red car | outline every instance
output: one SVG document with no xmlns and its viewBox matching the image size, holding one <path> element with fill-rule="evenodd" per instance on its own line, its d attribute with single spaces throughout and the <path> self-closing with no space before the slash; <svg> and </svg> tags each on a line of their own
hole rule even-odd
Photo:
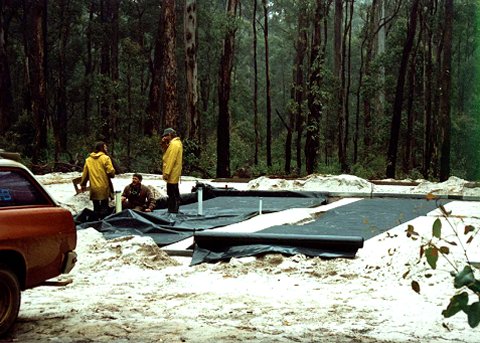
<svg viewBox="0 0 480 343">
<path fill-rule="evenodd" d="M 3 158 L 0 152 L 0 337 L 4 336 L 13 325 L 18 315 L 21 296 L 20 291 L 41 285 L 47 280 L 64 273 L 68 273 L 74 266 L 77 256 L 74 250 L 76 246 L 76 230 L 71 213 L 58 205 L 24 165 L 9 159 Z"/>
</svg>

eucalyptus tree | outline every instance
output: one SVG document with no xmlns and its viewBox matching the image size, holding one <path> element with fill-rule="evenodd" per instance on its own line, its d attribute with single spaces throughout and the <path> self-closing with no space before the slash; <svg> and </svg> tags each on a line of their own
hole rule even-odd
<svg viewBox="0 0 480 343">
<path fill-rule="evenodd" d="M 26 28 L 24 32 L 24 38 L 26 54 L 26 60 L 30 97 L 30 102 L 28 106 L 32 113 L 35 132 L 32 159 L 33 163 L 36 164 L 43 160 L 45 151 L 47 147 L 47 129 L 48 115 L 46 85 L 46 51 L 45 41 L 47 6 L 43 0 L 36 0 L 28 1 L 24 0 L 23 4 L 24 10 L 24 19 L 26 23 Z"/>
<path fill-rule="evenodd" d="M 318 161 L 318 151 L 320 143 L 320 124 L 323 107 L 323 103 L 321 93 L 323 86 L 322 69 L 324 69 L 326 40 L 322 35 L 322 29 L 321 25 L 325 23 L 324 20 L 328 11 L 328 4 L 323 0 L 316 0 L 315 11 L 313 23 L 312 41 L 309 74 L 308 112 L 307 121 L 307 133 L 305 147 L 306 170 L 308 174 L 313 173 L 316 169 Z"/>
<path fill-rule="evenodd" d="M 161 126 L 161 117 L 160 113 L 162 85 L 163 64 L 165 51 L 163 47 L 165 38 L 165 11 L 162 9 L 159 14 L 156 36 L 155 35 L 154 51 L 152 60 L 150 63 L 150 69 L 151 73 L 148 102 L 146 110 L 146 115 L 147 117 L 145 121 L 144 132 L 145 134 L 150 135 L 159 131 Z"/>
<path fill-rule="evenodd" d="M 177 87 L 177 71 L 176 48 L 176 15 L 175 0 L 167 0 L 163 2 L 164 17 L 164 45 L 163 47 L 165 51 L 164 55 L 163 72 L 163 91 L 162 108 L 163 116 L 162 124 L 168 127 L 178 128 L 179 120 L 179 113 Z"/>
<path fill-rule="evenodd" d="M 187 91 L 186 97 L 187 129 L 188 137 L 198 144 L 200 140 L 200 119 L 198 105 L 199 101 L 198 88 L 198 68 L 197 59 L 198 45 L 197 0 L 186 0 L 184 16 L 184 30 L 185 52 L 186 78 L 186 87 Z"/>
<path fill-rule="evenodd" d="M 235 51 L 235 41 L 236 25 L 235 21 L 239 4 L 239 0 L 227 0 L 226 15 L 231 18 L 223 39 L 223 49 L 221 54 L 219 71 L 218 86 L 218 112 L 217 135 L 217 164 L 216 173 L 217 177 L 230 177 L 230 111 L 229 104 L 231 89 L 231 82 L 233 63 Z"/>
<path fill-rule="evenodd" d="M 451 74 L 452 60 L 452 39 L 454 8 L 453 0 L 444 0 L 444 15 L 445 21 L 443 35 L 443 42 L 442 63 L 440 72 L 441 76 L 440 113 L 439 111 L 440 119 L 440 173 L 439 177 L 442 182 L 449 178 L 451 169 L 450 165 L 451 149 L 451 86 L 452 78 Z"/>
<path fill-rule="evenodd" d="M 335 10 L 334 15 L 334 74 L 337 79 L 337 126 L 338 124 L 337 140 L 338 158 L 342 171 L 346 171 L 347 167 L 347 148 L 346 144 L 347 138 L 347 122 L 345 100 L 345 62 L 346 56 L 344 52 L 344 34 L 342 28 L 344 8 L 344 0 L 334 0 L 334 6 Z"/>
<path fill-rule="evenodd" d="M 308 36 L 307 32 L 308 28 L 308 12 L 309 6 L 308 1 L 303 0 L 299 2 L 299 6 L 297 18 L 297 31 L 294 45 L 295 51 L 295 58 L 293 62 L 293 69 L 291 93 L 291 102 L 289 108 L 289 124 L 287 128 L 287 134 L 285 146 L 285 173 L 290 174 L 291 170 L 291 164 L 293 133 L 297 131 L 296 150 L 296 173 L 300 174 L 302 165 L 301 140 L 303 129 L 303 113 L 306 88 L 304 75 L 307 68 L 306 63 L 306 56 L 308 45 Z"/>
<path fill-rule="evenodd" d="M 269 17 L 268 9 L 267 0 L 262 0 L 264 19 L 263 31 L 264 35 L 265 61 L 265 76 L 266 84 L 265 88 L 266 92 L 266 146 L 267 167 L 272 167 L 272 153 L 271 149 L 272 139 L 272 117 L 271 94 L 270 69 L 269 58 L 269 29 L 268 25 Z"/>
<path fill-rule="evenodd" d="M 418 11 L 420 0 L 413 0 L 410 8 L 407 34 L 403 48 L 402 55 L 398 72 L 396 87 L 395 98 L 392 117 L 390 133 L 390 138 L 387 156 L 387 161 L 386 176 L 389 178 L 395 178 L 396 165 L 401 121 L 404 96 L 405 77 L 410 56 L 411 51 L 413 46 L 417 23 Z"/>
<path fill-rule="evenodd" d="M 254 80 L 253 83 L 253 106 L 254 120 L 253 120 L 255 136 L 255 144 L 254 161 L 255 165 L 258 165 L 259 155 L 259 148 L 260 140 L 258 118 L 258 72 L 257 49 L 257 0 L 253 0 L 252 13 L 252 32 L 253 40 L 252 38 L 253 61 Z"/>
</svg>

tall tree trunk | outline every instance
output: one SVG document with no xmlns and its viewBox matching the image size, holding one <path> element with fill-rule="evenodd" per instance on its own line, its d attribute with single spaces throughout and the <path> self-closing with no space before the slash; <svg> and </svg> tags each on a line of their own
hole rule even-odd
<svg viewBox="0 0 480 343">
<path fill-rule="evenodd" d="M 416 59 L 412 58 L 410 65 L 408 69 L 408 76 L 407 74 L 408 81 L 407 83 L 408 87 L 407 104 L 406 108 L 407 120 L 407 128 L 405 136 L 405 142 L 404 144 L 405 148 L 402 168 L 405 174 L 408 174 L 413 166 L 413 158 L 415 142 L 414 137 L 414 124 L 416 121 L 415 111 L 413 107 L 414 100 L 416 88 L 415 85 L 416 80 L 415 75 L 415 69 Z"/>
<path fill-rule="evenodd" d="M 311 56 L 310 59 L 309 84 L 311 90 L 308 95 L 308 105 L 307 130 L 305 148 L 305 152 L 306 170 L 307 174 L 313 174 L 316 168 L 318 160 L 318 151 L 320 144 L 320 124 L 322 105 L 321 95 L 317 90 L 321 89 L 321 72 L 324 56 L 321 55 L 320 50 L 322 42 L 321 39 L 321 30 L 320 23 L 322 22 L 323 10 L 322 0 L 317 0 L 314 19 L 314 26 L 312 36 Z"/>
<path fill-rule="evenodd" d="M 219 112 L 217 128 L 217 164 L 216 173 L 217 177 L 230 177 L 230 118 L 229 105 L 231 86 L 231 80 L 234 56 L 236 27 L 230 27 L 226 33 L 223 42 L 223 49 L 221 54 L 219 71 L 218 94 L 218 102 Z M 227 5 L 227 16 L 235 19 L 237 12 L 238 0 L 228 0 Z"/>
<path fill-rule="evenodd" d="M 148 136 L 160 131 L 161 127 L 160 101 L 161 95 L 161 84 L 163 68 L 164 50 L 163 46 L 165 37 L 164 31 L 164 12 L 163 8 L 160 12 L 157 33 L 155 41 L 154 54 L 153 59 L 150 64 L 151 76 L 148 105 L 146 109 L 147 117 L 145 121 L 144 132 Z M 161 7 L 165 6 L 163 3 Z"/>
<path fill-rule="evenodd" d="M 345 18 L 345 27 L 343 36 L 342 51 L 343 58 L 342 59 L 342 83 L 343 101 L 342 110 L 344 121 L 343 148 L 345 161 L 341 166 L 343 172 L 349 172 L 349 168 L 347 158 L 347 154 L 349 135 L 349 125 L 350 109 L 349 105 L 350 101 L 351 77 L 351 49 L 352 31 L 352 27 L 354 8 L 354 1 L 351 1 L 349 7 L 347 6 Z"/>
<path fill-rule="evenodd" d="M 363 135 L 364 143 L 364 150 L 367 151 L 367 141 L 370 145 L 370 133 L 369 128 L 367 131 L 367 123 L 371 122 L 370 115 L 370 108 L 369 97 L 364 94 L 368 91 L 368 87 L 364 87 L 364 79 L 369 80 L 370 57 L 369 59 L 372 50 L 368 47 L 373 46 L 372 42 L 373 38 L 373 29 L 375 21 L 375 7 L 378 0 L 373 0 L 368 10 L 364 28 L 364 35 L 360 47 L 360 62 L 357 91 L 356 92 L 356 104 L 354 130 L 353 141 L 353 163 L 356 164 L 358 160 L 358 153 L 360 137 L 360 103 L 362 100 L 363 107 L 364 131 Z"/>
<path fill-rule="evenodd" d="M 336 117 L 333 117 L 337 114 L 333 111 L 326 111 L 326 112 L 322 121 L 325 128 L 324 133 L 324 162 L 327 166 L 330 162 L 331 156 L 333 155 L 335 138 L 336 138 L 336 129 L 329 124 L 336 122 Z M 325 0 L 324 3 L 323 28 L 323 39 L 322 55 L 327 56 L 326 52 L 327 48 L 328 37 L 329 27 L 329 11 L 333 0 Z"/>
<path fill-rule="evenodd" d="M 380 18 L 379 23 L 378 35 L 377 50 L 376 54 L 379 56 L 383 55 L 385 53 L 386 31 L 386 25 L 387 21 L 386 14 L 386 1 L 379 1 L 378 17 Z M 385 113 L 385 91 L 384 86 L 378 90 L 376 97 L 377 98 L 376 105 L 376 113 Z M 382 64 L 380 67 L 380 81 L 382 85 L 385 85 L 385 68 Z M 402 5 L 402 1 L 398 1 L 394 16 L 396 16 L 396 14 Z"/>
<path fill-rule="evenodd" d="M 120 111 L 119 104 L 118 84 L 119 82 L 119 9 L 120 1 L 116 0 L 111 0 L 112 16 L 112 21 L 111 26 L 112 34 L 110 44 L 111 68 L 111 78 L 113 86 L 113 92 L 112 96 L 113 102 L 111 107 L 110 130 L 110 148 L 109 152 L 113 155 L 115 154 L 115 140 L 118 128 L 117 127 L 118 116 Z"/>
<path fill-rule="evenodd" d="M 433 35 L 432 29 L 429 25 L 425 25 L 426 28 L 424 32 L 424 41 L 425 49 L 423 59 L 424 67 L 423 82 L 422 86 L 424 95 L 423 118 L 424 122 L 423 141 L 424 141 L 423 154 L 424 159 L 423 162 L 423 177 L 428 180 L 432 172 L 431 163 L 433 156 L 434 137 L 432 127 L 432 111 L 433 91 L 431 86 L 431 82 L 433 79 L 433 60 L 432 33 Z"/>
<path fill-rule="evenodd" d="M 164 0 L 165 38 L 165 44 L 163 84 L 164 86 L 162 98 L 163 99 L 162 103 L 164 116 L 163 122 L 166 127 L 172 127 L 178 129 L 179 116 L 177 94 L 177 78 L 176 47 L 176 25 L 175 0 Z"/>
<path fill-rule="evenodd" d="M 46 8 L 44 0 L 33 0 L 28 2 L 27 8 L 28 28 L 27 32 L 29 40 L 28 53 L 30 72 L 30 89 L 32 98 L 31 107 L 34 120 L 35 132 L 32 161 L 35 165 L 42 159 L 42 155 L 47 147 L 47 111 L 45 65 L 45 42 L 44 17 L 46 14 Z"/>
<path fill-rule="evenodd" d="M 304 62 L 307 46 L 307 4 L 303 1 L 302 1 L 298 16 L 297 35 L 295 46 L 296 53 L 295 56 L 293 72 L 293 78 L 291 94 L 294 105 L 290 112 L 289 116 L 290 118 L 285 147 L 286 156 L 285 169 L 286 174 L 290 174 L 291 170 L 291 156 L 292 158 L 291 148 L 293 136 L 293 131 L 296 124 L 303 125 L 303 112 L 304 90 Z M 301 171 L 301 155 L 300 157 L 300 161 L 296 161 L 300 164 L 300 168 L 297 168 L 296 172 L 298 176 Z"/>
<path fill-rule="evenodd" d="M 89 3 L 89 16 L 88 23 L 86 31 L 86 55 L 84 77 L 85 82 L 83 100 L 83 134 L 87 135 L 90 129 L 90 125 L 91 99 L 90 100 L 92 86 L 93 82 L 92 80 L 93 76 L 93 66 L 92 45 L 93 24 L 95 9 L 95 4 L 93 0 Z"/>
<path fill-rule="evenodd" d="M 127 97 L 127 107 L 126 111 L 127 117 L 126 119 L 127 123 L 127 139 L 126 146 L 127 153 L 126 166 L 125 166 L 128 171 L 131 167 L 131 154 L 132 148 L 131 150 L 132 125 L 134 121 L 134 116 L 132 96 L 132 89 L 133 79 L 134 79 L 132 70 L 134 69 L 134 64 L 130 61 L 126 61 L 126 75 Z"/>
<path fill-rule="evenodd" d="M 145 50 L 145 27 L 144 16 L 146 13 L 146 8 L 144 3 L 135 2 L 135 10 L 138 21 L 138 28 L 134 37 L 135 42 L 139 45 L 140 48 L 143 53 L 147 53 Z M 140 81 L 140 92 L 142 95 L 146 94 L 146 90 L 148 86 L 146 80 L 149 77 L 146 77 L 146 73 L 142 70 L 138 77 Z"/>
<path fill-rule="evenodd" d="M 365 77 L 369 82 L 372 77 L 371 65 L 374 54 L 374 47 L 376 15 L 377 11 L 378 1 L 373 0 L 371 6 L 369 13 L 367 27 L 364 64 Z M 372 131 L 372 105 L 373 93 L 368 86 L 363 95 L 363 112 L 364 116 L 363 135 L 364 151 L 370 151 L 373 142 L 372 139 L 373 134 Z"/>
<path fill-rule="evenodd" d="M 209 106 L 210 102 L 215 102 L 216 98 L 211 95 L 215 78 L 212 76 L 216 73 L 213 71 L 214 67 L 214 58 L 213 54 L 206 54 L 204 64 L 204 69 L 202 74 L 200 78 L 200 86 L 199 88 L 201 100 L 201 111 L 205 113 L 209 110 Z M 205 42 L 212 42 L 216 41 L 213 26 L 214 26 L 211 20 L 207 20 L 207 21 L 203 23 L 205 38 L 204 37 Z M 204 141 L 204 134 L 205 133 L 201 132 L 201 141 Z M 213 97 L 215 99 L 210 99 Z"/>
<path fill-rule="evenodd" d="M 258 165 L 259 149 L 260 139 L 258 121 L 258 74 L 257 51 L 257 30 L 256 26 L 257 16 L 257 0 L 253 0 L 252 30 L 253 38 L 253 57 L 254 79 L 254 91 L 253 98 L 254 124 L 255 140 L 254 163 L 256 165 Z"/>
<path fill-rule="evenodd" d="M 262 0 L 264 13 L 264 34 L 265 56 L 265 67 L 266 89 L 266 144 L 267 166 L 272 166 L 272 155 L 271 151 L 272 137 L 272 128 L 271 89 L 269 57 L 269 41 L 268 34 L 269 36 L 268 21 L 268 9 L 266 0 Z"/>
<path fill-rule="evenodd" d="M 57 95 L 56 114 L 54 124 L 53 122 L 55 141 L 55 162 L 58 162 L 59 158 L 59 154 L 67 149 L 68 116 L 67 115 L 67 100 L 66 79 L 65 74 L 66 70 L 66 53 L 70 30 L 70 25 L 68 13 L 70 4 L 68 0 L 60 0 L 58 4 L 59 8 L 59 12 L 61 17 L 59 31 L 58 68 Z"/>
<path fill-rule="evenodd" d="M 4 23 L 4 11 L 6 5 L 4 1 L 0 1 L 0 6 L 0 135 L 4 135 L 10 128 L 14 122 L 14 117 L 12 109 L 13 104 L 13 100 L 11 86 L 10 68 L 7 56 Z"/>
<path fill-rule="evenodd" d="M 113 18 L 112 9 L 110 5 L 110 0 L 101 0 L 100 7 L 100 15 L 101 25 L 104 32 L 103 38 L 101 44 L 101 51 L 100 72 L 103 78 L 103 82 L 107 83 L 111 76 L 111 46 L 110 42 L 112 33 L 111 26 Z M 100 101 L 101 133 L 105 141 L 109 142 L 111 138 L 111 104 L 109 100 L 109 94 L 107 94 L 109 90 L 108 84 L 104 86 L 101 92 Z"/>
<path fill-rule="evenodd" d="M 338 159 L 343 172 L 347 169 L 346 146 L 345 147 L 346 135 L 346 119 L 344 90 L 345 84 L 345 74 L 343 48 L 344 40 L 342 32 L 343 12 L 343 0 L 335 0 L 334 31 L 334 74 L 338 80 L 337 91 L 337 136 Z"/>
<path fill-rule="evenodd" d="M 403 50 L 397 81 L 391 126 L 391 131 L 387 159 L 387 165 L 386 174 L 387 178 L 395 178 L 395 174 L 398 146 L 399 136 L 403 106 L 403 98 L 405 79 L 410 53 L 412 49 L 416 30 L 417 16 L 418 12 L 419 0 L 415 0 L 413 1 L 410 13 L 406 41 Z"/>
<path fill-rule="evenodd" d="M 24 0 L 22 2 L 23 15 L 22 16 L 22 24 L 25 29 L 24 30 L 23 37 L 24 61 L 23 65 L 24 69 L 24 79 L 23 81 L 26 86 L 24 87 L 22 97 L 22 101 L 23 105 L 22 109 L 28 116 L 33 118 L 32 109 L 32 102 L 31 75 L 31 70 L 30 63 L 31 65 L 30 48 L 30 41 L 31 31 L 29 19 L 30 7 L 29 3 Z M 32 141 L 32 146 L 34 143 Z"/>
<path fill-rule="evenodd" d="M 197 0 L 187 0 L 185 8 L 184 30 L 185 42 L 186 71 L 187 95 L 186 107 L 187 117 L 187 130 L 189 138 L 198 144 L 200 140 L 199 132 L 200 128 L 200 120 L 199 116 L 198 105 L 197 70 L 198 31 L 197 30 Z"/>
<path fill-rule="evenodd" d="M 437 0 L 430 9 L 432 18 L 433 42 L 434 52 L 432 52 L 432 70 L 433 68 L 432 78 L 429 80 L 430 84 L 442 85 L 442 61 L 444 46 L 443 36 L 444 28 L 444 22 L 443 22 L 437 18 L 442 16 L 439 2 Z M 432 145 L 432 159 L 430 164 L 430 168 L 432 171 L 432 177 L 439 178 L 440 174 L 441 138 L 441 118 L 440 113 L 441 91 L 441 87 L 433 87 L 432 94 L 432 110 L 431 131 L 433 136 Z"/>
<path fill-rule="evenodd" d="M 453 6 L 453 0 L 444 0 L 444 27 L 443 38 L 444 46 L 442 58 L 441 77 L 440 112 L 440 138 L 441 142 L 440 147 L 440 181 L 446 181 L 450 175 L 451 135 L 451 117 L 450 113 L 451 103 L 451 78 L 452 50 L 452 42 L 453 20 L 454 11 Z"/>
</svg>

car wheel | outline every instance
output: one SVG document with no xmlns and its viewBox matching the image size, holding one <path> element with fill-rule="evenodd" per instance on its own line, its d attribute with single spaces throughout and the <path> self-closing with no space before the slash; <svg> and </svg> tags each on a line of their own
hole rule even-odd
<svg viewBox="0 0 480 343">
<path fill-rule="evenodd" d="M 21 295 L 20 294 L 20 287 L 17 276 L 12 272 L 10 270 L 0 266 L 0 337 L 4 336 L 7 333 L 14 323 L 18 315 L 19 311 Z"/>
</svg>

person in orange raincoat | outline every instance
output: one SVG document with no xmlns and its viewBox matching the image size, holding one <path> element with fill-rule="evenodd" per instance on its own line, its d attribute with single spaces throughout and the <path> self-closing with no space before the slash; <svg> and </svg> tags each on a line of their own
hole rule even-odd
<svg viewBox="0 0 480 343">
<path fill-rule="evenodd" d="M 95 213 L 99 219 L 103 219 L 108 214 L 109 208 L 109 199 L 113 193 L 113 186 L 111 180 L 109 179 L 115 177 L 115 170 L 111 159 L 108 155 L 108 151 L 106 143 L 100 141 L 95 144 L 95 151 L 91 153 L 86 159 L 80 184 L 82 191 L 86 190 L 87 181 L 90 183 L 90 199 L 92 200 Z"/>
<path fill-rule="evenodd" d="M 169 145 L 163 155 L 163 169 L 162 167 L 163 178 L 167 183 L 167 205 L 169 213 L 178 213 L 180 204 L 180 199 L 179 184 L 182 170 L 183 150 L 183 145 L 179 137 L 177 137 L 175 129 L 170 128 L 166 128 L 163 133 L 161 141 Z"/>
</svg>

